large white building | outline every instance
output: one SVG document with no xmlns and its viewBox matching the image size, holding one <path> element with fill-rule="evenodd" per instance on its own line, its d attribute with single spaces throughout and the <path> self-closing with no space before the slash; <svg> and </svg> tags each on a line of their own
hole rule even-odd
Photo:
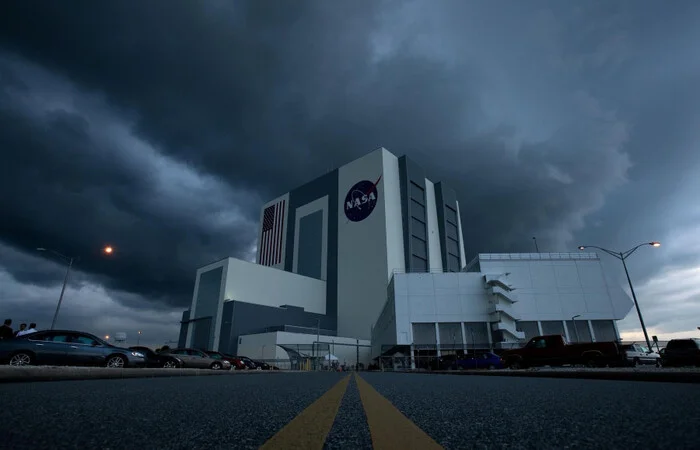
<svg viewBox="0 0 700 450">
<path fill-rule="evenodd" d="M 597 253 L 480 254 L 461 273 L 396 273 L 390 282 L 387 302 L 373 329 L 372 342 L 374 355 L 399 352 L 406 354 L 423 350 L 434 351 L 438 356 L 445 351 L 510 347 L 537 335 L 562 334 L 571 342 L 582 341 L 619 340 L 619 335 L 615 321 L 623 319 L 634 305 L 620 286 L 612 286 L 607 283 Z"/>
<path fill-rule="evenodd" d="M 456 339 L 457 329 L 463 345 L 472 335 L 492 347 L 522 339 L 535 330 L 550 331 L 550 321 L 562 323 L 570 312 L 585 314 L 590 333 L 584 335 L 593 337 L 598 321 L 621 320 L 631 307 L 631 300 L 606 286 L 596 254 L 581 253 L 576 256 L 556 254 L 519 255 L 479 255 L 478 263 L 467 266 L 459 205 L 455 191 L 442 183 L 429 180 L 421 168 L 405 156 L 400 158 L 381 148 L 274 199 L 262 207 L 257 264 L 228 258 L 198 269 L 191 307 L 184 313 L 179 344 L 228 352 L 255 351 L 244 342 L 259 342 L 260 350 L 246 356 L 261 357 L 275 347 L 274 356 L 290 354 L 295 338 L 301 346 L 321 342 L 329 352 L 331 343 L 355 344 L 355 354 L 368 363 L 370 343 L 372 338 L 373 356 L 384 349 L 415 344 L 437 346 L 444 336 Z M 576 288 L 570 285 L 573 266 L 579 275 Z M 590 302 L 591 310 L 582 311 L 579 302 Z M 561 289 L 553 300 L 551 286 Z M 606 310 L 593 305 L 611 305 Z"/>
</svg>

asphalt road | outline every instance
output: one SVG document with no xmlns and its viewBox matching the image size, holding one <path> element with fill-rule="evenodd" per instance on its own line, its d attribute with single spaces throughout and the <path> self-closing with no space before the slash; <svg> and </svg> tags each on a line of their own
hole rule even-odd
<svg viewBox="0 0 700 450">
<path fill-rule="evenodd" d="M 16 383 L 0 385 L 0 446 L 4 449 L 215 449 L 288 448 L 366 449 L 373 448 L 515 448 L 554 449 L 577 448 L 615 449 L 698 448 L 700 435 L 700 385 L 692 384 L 563 379 L 464 376 L 420 374 L 362 373 L 360 380 L 337 373 L 277 373 L 252 376 L 230 376 Z"/>
</svg>

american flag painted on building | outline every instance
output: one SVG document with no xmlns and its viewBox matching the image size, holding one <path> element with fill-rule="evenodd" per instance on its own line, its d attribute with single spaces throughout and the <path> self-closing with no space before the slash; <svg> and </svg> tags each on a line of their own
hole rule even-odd
<svg viewBox="0 0 700 450">
<path fill-rule="evenodd" d="M 286 200 L 282 200 L 265 208 L 263 215 L 261 239 L 259 249 L 259 264 L 267 266 L 273 266 L 282 262 L 282 255 L 283 237 Z"/>
</svg>

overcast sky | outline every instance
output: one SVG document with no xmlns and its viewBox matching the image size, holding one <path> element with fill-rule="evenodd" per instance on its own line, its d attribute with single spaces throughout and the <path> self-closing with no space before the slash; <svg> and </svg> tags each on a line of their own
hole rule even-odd
<svg viewBox="0 0 700 450">
<path fill-rule="evenodd" d="M 628 262 L 649 330 L 663 338 L 697 333 L 700 322 L 700 151 L 700 3 L 693 1 L 496 1 L 437 0 L 421 1 L 286 1 L 52 2 L 23 0 L 6 3 L 0 16 L 0 212 L 0 315 L 49 327 L 66 265 L 33 249 L 40 246 L 81 257 L 67 292 L 58 326 L 83 329 L 100 335 L 143 330 L 142 341 L 156 346 L 177 338 L 180 314 L 191 301 L 195 268 L 225 256 L 253 259 L 261 203 L 380 146 L 423 164 L 431 178 L 455 186 L 461 205 L 467 253 L 532 251 L 534 235 L 542 251 L 574 251 L 581 242 L 622 251 L 647 240 L 662 240 L 662 248 L 641 248 Z M 619 325 L 625 338 L 641 337 L 635 312 Z M 626 283 L 618 260 L 603 256 L 612 283 Z M 117 250 L 110 258 L 99 253 L 105 243 Z"/>
</svg>

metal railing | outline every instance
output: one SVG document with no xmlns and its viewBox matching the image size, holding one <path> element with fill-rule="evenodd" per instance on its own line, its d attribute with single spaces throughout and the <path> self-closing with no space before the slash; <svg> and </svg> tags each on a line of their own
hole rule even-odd
<svg viewBox="0 0 700 450">
<path fill-rule="evenodd" d="M 595 260 L 600 258 L 596 252 L 578 252 L 574 253 L 570 252 L 559 252 L 557 253 L 497 253 L 479 254 L 477 257 L 478 260 L 535 260 Z"/>
<path fill-rule="evenodd" d="M 392 274 L 431 274 L 448 273 L 452 273 L 456 274 L 463 273 L 462 271 L 453 271 L 446 269 L 438 269 L 416 270 L 408 270 L 396 268 L 392 270 Z"/>
</svg>

